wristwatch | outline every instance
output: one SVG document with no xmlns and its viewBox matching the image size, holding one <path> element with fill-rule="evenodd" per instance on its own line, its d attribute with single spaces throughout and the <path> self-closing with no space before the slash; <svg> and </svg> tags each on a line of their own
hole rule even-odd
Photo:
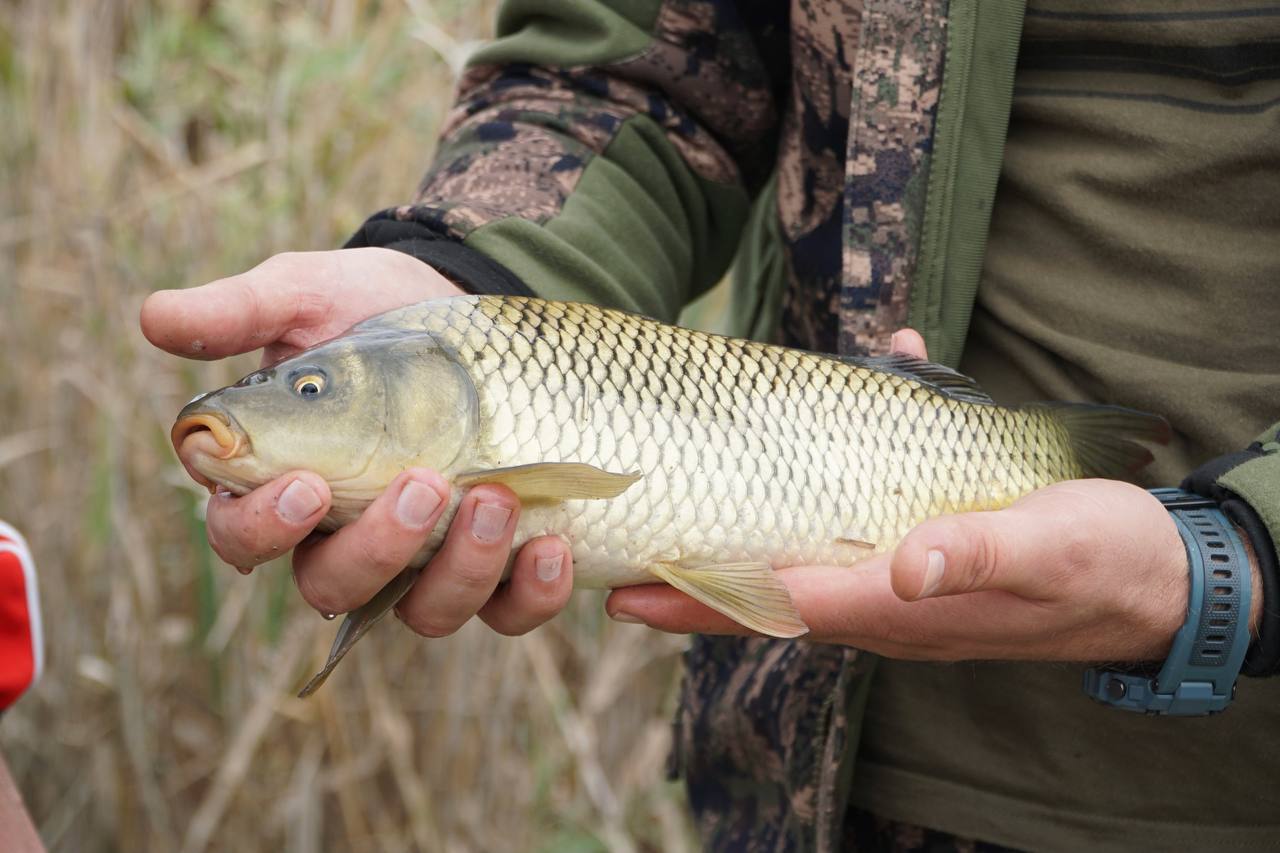
<svg viewBox="0 0 1280 853">
<path fill-rule="evenodd" d="M 1252 587 L 1249 559 L 1238 533 L 1213 500 L 1173 487 L 1150 490 L 1170 513 L 1185 544 L 1190 570 L 1190 592 L 1186 620 L 1175 636 L 1171 650 L 1155 678 L 1108 669 L 1089 668 L 1084 675 L 1084 691 L 1091 698 L 1118 709 L 1157 715 L 1200 716 L 1223 711 L 1234 697 L 1235 686 L 1250 640 L 1248 628 Z"/>
</svg>

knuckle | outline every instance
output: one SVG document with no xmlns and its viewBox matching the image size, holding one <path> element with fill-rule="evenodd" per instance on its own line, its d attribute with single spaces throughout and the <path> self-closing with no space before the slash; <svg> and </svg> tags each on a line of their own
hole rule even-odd
<svg viewBox="0 0 1280 853">
<path fill-rule="evenodd" d="M 428 639 L 440 639 L 454 634 L 461 625 L 442 620 L 433 615 L 404 609 L 397 608 L 397 614 L 406 627 L 414 633 Z"/>
<path fill-rule="evenodd" d="M 316 584 L 310 573 L 300 571 L 296 561 L 293 570 L 296 584 L 303 600 L 314 609 L 324 614 L 345 612 L 347 608 L 332 596 L 331 591 L 323 589 Z"/>
<path fill-rule="evenodd" d="M 519 615 L 520 620 L 528 625 L 521 633 L 524 633 L 554 618 L 564 606 L 559 597 L 547 594 L 542 594 L 530 598 L 527 602 L 522 602 Z"/>
<path fill-rule="evenodd" d="M 999 537 L 988 525 L 978 523 L 971 519 L 955 519 L 958 531 L 968 545 L 965 577 L 962 578 L 965 590 L 981 589 L 989 587 L 994 579 L 1003 557 L 1004 548 Z"/>
<path fill-rule="evenodd" d="M 470 593 L 487 592 L 497 585 L 502 569 L 502 562 L 482 559 L 466 558 L 460 559 L 456 557 L 439 568 L 441 572 L 448 575 L 464 594 Z"/>
<path fill-rule="evenodd" d="M 366 536 L 359 541 L 357 548 L 359 561 L 367 569 L 372 570 L 378 574 L 385 574 L 391 571 L 397 571 L 405 566 L 406 559 L 393 544 L 380 537 L 372 536 Z"/>
<path fill-rule="evenodd" d="M 496 586 L 499 578 L 499 569 L 486 565 L 464 563 L 458 566 L 455 571 L 455 577 L 460 586 L 469 592 L 476 591 L 486 591 Z"/>
<path fill-rule="evenodd" d="M 287 251 L 278 253 L 267 258 L 259 266 L 269 272 L 285 272 L 295 267 L 300 253 L 291 251 Z"/>
<path fill-rule="evenodd" d="M 527 623 L 518 619 L 496 618 L 491 616 L 487 621 L 491 629 L 501 635 L 509 637 L 517 637 L 526 634 L 541 622 Z"/>
<path fill-rule="evenodd" d="M 206 537 L 210 547 L 220 559 L 228 563 L 233 563 L 238 555 L 228 545 L 223 538 L 223 534 L 220 527 L 210 519 L 206 524 Z"/>
<path fill-rule="evenodd" d="M 273 555 L 274 549 L 262 530 L 250 524 L 236 525 L 228 525 L 226 521 L 216 517 L 206 520 L 206 536 L 212 549 L 224 561 L 235 565 L 258 564 Z"/>
</svg>

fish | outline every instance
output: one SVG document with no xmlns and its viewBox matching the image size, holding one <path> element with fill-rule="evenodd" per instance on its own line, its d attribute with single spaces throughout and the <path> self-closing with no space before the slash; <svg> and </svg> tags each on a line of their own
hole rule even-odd
<svg viewBox="0 0 1280 853">
<path fill-rule="evenodd" d="M 459 296 L 413 304 L 372 317 L 337 336 L 191 401 L 179 414 L 170 434 L 179 458 L 198 483 L 242 495 L 290 470 L 308 469 L 325 478 L 333 493 L 332 508 L 319 527 L 330 532 L 354 520 L 400 472 L 415 465 L 437 470 L 457 488 L 440 523 L 406 569 L 342 622 L 326 665 L 299 694 L 311 695 L 353 645 L 409 590 L 422 567 L 439 548 L 465 488 L 487 482 L 508 485 L 523 502 L 514 544 L 547 534 L 564 536 L 572 552 L 575 586 L 596 589 L 665 582 L 761 635 L 798 638 L 809 630 L 773 569 L 804 564 L 848 565 L 893 548 L 912 527 L 935 515 L 1002 508 L 1037 488 L 1071 478 L 1128 476 L 1153 459 L 1147 444 L 1168 442 L 1170 425 L 1158 416 L 1115 406 L 1053 402 L 1002 407 L 967 377 L 947 367 L 905 355 L 846 357 L 703 333 L 619 310 L 523 297 Z"/>
</svg>

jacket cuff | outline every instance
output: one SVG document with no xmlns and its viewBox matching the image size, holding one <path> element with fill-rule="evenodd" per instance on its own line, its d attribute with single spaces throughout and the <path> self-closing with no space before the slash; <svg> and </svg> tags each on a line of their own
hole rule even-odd
<svg viewBox="0 0 1280 853">
<path fill-rule="evenodd" d="M 484 295 L 537 296 L 522 280 L 498 262 L 420 221 L 395 220 L 393 211 L 385 211 L 371 216 L 346 243 L 343 248 L 380 247 L 396 250 L 417 258 L 440 272 L 469 294 Z"/>
<path fill-rule="evenodd" d="M 1277 558 L 1277 544 L 1280 540 L 1280 446 L 1272 436 L 1268 443 L 1256 442 L 1246 450 L 1214 459 L 1202 466 L 1185 479 L 1183 488 L 1216 500 L 1230 520 L 1247 535 L 1257 560 L 1262 582 L 1263 599 L 1258 638 L 1250 647 L 1241 673 L 1253 676 L 1280 675 L 1280 562 Z"/>
</svg>

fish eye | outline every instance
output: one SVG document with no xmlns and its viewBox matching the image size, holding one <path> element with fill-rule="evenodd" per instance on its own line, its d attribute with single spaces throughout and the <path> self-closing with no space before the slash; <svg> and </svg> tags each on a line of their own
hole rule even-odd
<svg viewBox="0 0 1280 853">
<path fill-rule="evenodd" d="M 313 399 L 322 393 L 326 384 L 326 377 L 321 373 L 309 372 L 293 379 L 292 385 L 294 392 L 305 399 Z"/>
</svg>

